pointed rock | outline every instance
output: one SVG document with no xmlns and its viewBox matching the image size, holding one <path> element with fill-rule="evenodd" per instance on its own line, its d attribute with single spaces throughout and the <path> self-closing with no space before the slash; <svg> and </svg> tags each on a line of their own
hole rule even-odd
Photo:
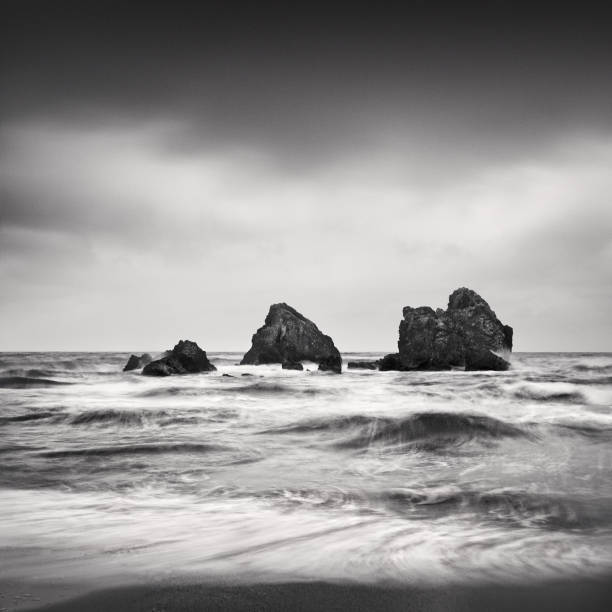
<svg viewBox="0 0 612 612">
<path fill-rule="evenodd" d="M 340 353 L 329 336 L 323 334 L 314 323 L 290 306 L 284 303 L 280 303 L 271 305 L 263 326 L 252 336 L 252 347 L 243 357 L 241 365 L 249 364 L 254 365 L 270 363 L 282 363 L 293 364 L 306 360 L 315 362 L 319 364 L 319 370 L 340 373 L 342 360 Z"/>
</svg>

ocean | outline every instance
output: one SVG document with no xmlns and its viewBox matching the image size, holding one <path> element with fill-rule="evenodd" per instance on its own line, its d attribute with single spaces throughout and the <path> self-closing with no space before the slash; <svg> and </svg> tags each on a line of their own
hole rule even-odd
<svg viewBox="0 0 612 612">
<path fill-rule="evenodd" d="M 438 584 L 508 584 L 609 575 L 612 570 L 612 353 L 515 353 L 508 372 L 384 372 L 346 369 L 339 375 L 318 372 L 312 363 L 302 372 L 281 370 L 280 366 L 238 366 L 241 353 L 208 353 L 218 372 L 157 379 L 122 371 L 128 353 L 1 353 L 0 358 L 0 564 L 4 579 L 137 582 L 177 577 L 269 582 L 324 580 L 359 583 Z M 344 361 L 380 358 L 378 353 L 343 354 Z"/>
</svg>

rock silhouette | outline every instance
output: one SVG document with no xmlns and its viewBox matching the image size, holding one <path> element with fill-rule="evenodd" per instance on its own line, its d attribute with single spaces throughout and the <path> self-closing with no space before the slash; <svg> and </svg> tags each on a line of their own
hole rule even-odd
<svg viewBox="0 0 612 612">
<path fill-rule="evenodd" d="M 329 336 L 322 333 L 314 323 L 290 306 L 284 303 L 279 303 L 271 305 L 263 326 L 252 336 L 252 346 L 242 359 L 241 365 L 255 365 L 272 363 L 293 364 L 306 360 L 315 362 L 319 364 L 319 370 L 340 373 L 342 360 L 340 353 Z"/>
<path fill-rule="evenodd" d="M 142 368 L 148 364 L 152 361 L 152 357 L 148 353 L 144 353 L 140 357 L 134 354 L 131 355 L 123 369 L 123 371 L 129 371 Z"/>
<path fill-rule="evenodd" d="M 510 366 L 507 361 L 495 353 L 508 354 L 512 349 L 513 330 L 509 326 L 502 324 L 486 301 L 471 289 L 459 288 L 450 295 L 447 311 L 440 309 L 436 311 L 429 307 L 405 307 L 399 329 L 399 367 L 390 369 L 412 370 L 417 369 L 442 370 L 460 366 L 468 370 L 506 370 Z"/>
<path fill-rule="evenodd" d="M 216 367 L 210 363 L 205 352 L 194 342 L 187 340 L 180 340 L 175 347 L 161 358 L 150 363 L 143 368 L 142 374 L 149 376 L 167 376 L 177 374 L 197 373 L 204 372 L 215 371 Z"/>
</svg>

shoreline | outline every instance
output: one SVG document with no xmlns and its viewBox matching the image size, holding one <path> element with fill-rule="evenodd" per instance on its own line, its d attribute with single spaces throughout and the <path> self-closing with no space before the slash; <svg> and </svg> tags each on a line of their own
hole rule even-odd
<svg viewBox="0 0 612 612">
<path fill-rule="evenodd" d="M 607 577 L 545 582 L 535 585 L 491 585 L 427 586 L 373 585 L 353 583 L 304 582 L 239 584 L 221 583 L 169 583 L 112 587 L 69 596 L 67 589 L 61 601 L 44 602 L 28 607 L 11 607 L 5 597 L 1 600 L 0 609 L 28 612 L 105 612 L 109 610 L 120 612 L 228 611 L 232 612 L 293 610 L 306 611 L 346 610 L 357 611 L 380 610 L 426 612 L 499 612 L 518 610 L 525 612 L 568 612 L 578 610 L 582 612 L 601 612 L 612 609 L 611 580 Z"/>
</svg>

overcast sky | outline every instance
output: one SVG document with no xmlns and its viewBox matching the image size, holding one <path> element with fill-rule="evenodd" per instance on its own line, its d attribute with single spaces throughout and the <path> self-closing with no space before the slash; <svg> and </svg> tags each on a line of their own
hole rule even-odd
<svg viewBox="0 0 612 612">
<path fill-rule="evenodd" d="M 445 307 L 451 290 L 463 285 L 477 290 L 515 331 L 515 350 L 612 350 L 612 32 L 608 16 L 582 2 L 573 8 L 512 2 L 456 3 L 452 10 L 437 2 L 406 3 L 401 14 L 372 4 L 370 9 L 266 7 L 255 2 L 248 12 L 229 2 L 191 5 L 126 2 L 38 2 L 23 0 L 3 3 L 0 51 L 0 350 L 160 350 L 183 338 L 195 339 L 205 350 L 246 350 L 272 302 L 286 301 L 310 318 L 344 350 L 394 350 L 403 305 Z"/>
</svg>

